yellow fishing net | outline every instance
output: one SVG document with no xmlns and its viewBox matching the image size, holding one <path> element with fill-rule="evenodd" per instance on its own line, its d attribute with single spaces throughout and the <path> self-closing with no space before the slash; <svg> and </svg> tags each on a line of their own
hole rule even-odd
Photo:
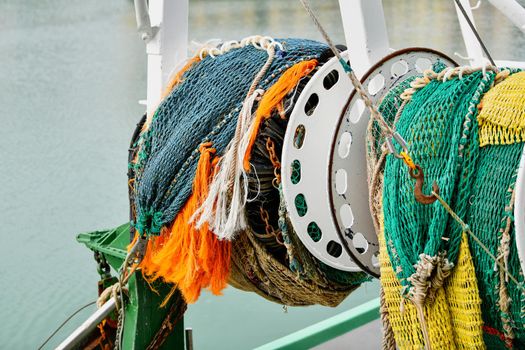
<svg viewBox="0 0 525 350">
<path fill-rule="evenodd" d="M 486 349 L 483 340 L 481 310 L 481 301 L 479 296 L 473 264 L 468 245 L 467 237 L 463 234 L 457 265 L 443 288 L 439 289 L 433 303 L 426 302 L 424 310 L 425 320 L 429 335 L 431 349 Z M 389 258 L 384 237 L 384 228 L 382 214 L 380 214 L 380 231 L 379 238 L 380 248 L 381 282 L 384 292 L 389 318 L 398 348 L 402 350 L 420 350 L 425 348 L 424 339 L 416 308 L 407 300 L 402 307 L 401 286 L 396 276 Z"/>
<path fill-rule="evenodd" d="M 478 116 L 479 130 L 480 146 L 484 146 L 490 144 L 510 144 L 525 141 L 525 99 L 522 98 L 525 94 L 525 72 L 519 72 L 508 77 L 485 94 L 481 103 L 482 109 Z"/>
</svg>

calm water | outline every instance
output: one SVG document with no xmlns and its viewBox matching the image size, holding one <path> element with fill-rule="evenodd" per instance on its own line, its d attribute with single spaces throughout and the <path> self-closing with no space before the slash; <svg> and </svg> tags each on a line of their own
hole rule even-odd
<svg viewBox="0 0 525 350">
<path fill-rule="evenodd" d="M 91 253 L 75 242 L 75 235 L 80 232 L 116 226 L 127 220 L 126 164 L 128 140 L 143 109 L 136 101 L 145 97 L 146 79 L 144 46 L 136 34 L 132 2 L 127 0 L 100 1 L 90 0 L 0 0 L 0 154 L 2 162 L 0 169 L 0 229 L 1 235 L 0 348 L 5 349 L 34 349 L 70 313 L 79 306 L 95 298 L 97 275 Z M 348 309 L 377 295 L 378 285 L 374 282 L 362 287 L 336 309 L 319 307 L 291 308 L 285 314 L 281 307 L 253 295 L 228 289 L 223 297 L 203 296 L 187 313 L 186 324 L 193 327 L 197 349 L 248 349 Z M 296 1 L 271 0 L 221 1 L 192 1 L 190 12 L 190 38 L 199 41 L 215 38 L 236 39 L 258 32 L 278 37 L 296 36 L 320 39 Z M 451 0 L 384 0 L 392 47 L 431 46 L 452 55 L 456 51 L 465 53 Z M 476 13 L 479 28 L 494 56 L 501 59 L 525 59 L 524 36 L 484 2 Z M 312 1 L 329 31 L 338 42 L 344 42 L 337 1 Z M 88 315 L 89 311 L 76 318 L 56 339 L 55 344 Z"/>
</svg>

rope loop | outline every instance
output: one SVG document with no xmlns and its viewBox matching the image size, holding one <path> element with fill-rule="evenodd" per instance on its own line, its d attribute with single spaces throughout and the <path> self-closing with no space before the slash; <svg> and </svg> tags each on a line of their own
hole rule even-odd
<svg viewBox="0 0 525 350">
<path fill-rule="evenodd" d="M 241 39 L 243 40 L 237 41 L 233 40 L 221 43 L 217 45 L 217 41 L 213 40 L 205 43 L 198 52 L 198 55 L 201 60 L 208 56 L 212 58 L 225 54 L 234 49 L 242 48 L 250 45 L 259 50 L 264 50 L 268 52 L 277 50 L 281 51 L 285 51 L 284 46 L 273 38 L 269 36 L 255 35 Z"/>
</svg>

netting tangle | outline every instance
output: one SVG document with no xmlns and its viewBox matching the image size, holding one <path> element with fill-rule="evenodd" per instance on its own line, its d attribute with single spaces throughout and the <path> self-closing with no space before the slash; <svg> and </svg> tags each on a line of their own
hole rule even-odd
<svg viewBox="0 0 525 350">
<path fill-rule="evenodd" d="M 372 122 L 369 128 L 368 147 L 369 168 L 379 172 L 374 185 L 378 188 L 372 192 L 373 215 L 380 229 L 381 256 L 381 279 L 390 327 L 400 349 L 414 349 L 423 347 L 473 349 L 523 348 L 524 311 L 523 274 L 519 266 L 512 212 L 517 169 L 523 147 L 520 140 L 522 109 L 513 107 L 525 101 L 525 90 L 520 81 L 522 74 L 505 71 L 498 73 L 473 70 L 464 75 L 450 69 L 440 75 L 430 71 L 417 89 L 410 88 L 412 78 L 398 85 L 387 94 L 380 107 L 382 114 L 406 140 L 412 157 L 425 173 L 424 193 L 430 193 L 433 180 L 439 184 L 440 194 L 466 226 L 460 225 L 438 200 L 428 206 L 414 200 L 414 182 L 403 163 L 393 157 L 385 157 L 385 151 L 381 146 L 385 138 Z M 504 265 L 508 272 L 518 279 L 518 285 L 505 272 L 485 251 L 484 246 Z M 498 145 L 512 139 L 514 144 Z M 504 116 L 494 111 L 506 111 Z M 486 130 L 480 134 L 480 124 Z M 494 131 L 491 137 L 487 136 L 489 130 Z M 400 311 L 399 305 L 404 305 L 404 311 Z M 464 231 L 472 232 L 476 239 Z M 443 68 L 433 67 L 438 72 Z"/>
<path fill-rule="evenodd" d="M 159 279 L 180 289 L 187 303 L 196 302 L 203 288 L 209 288 L 215 294 L 220 294 L 227 282 L 238 288 L 255 292 L 272 301 L 291 306 L 316 304 L 336 306 L 352 291 L 370 278 L 363 273 L 351 273 L 335 270 L 312 257 L 296 236 L 289 222 L 280 184 L 280 163 L 283 141 L 288 119 L 298 97 L 311 75 L 333 55 L 324 44 L 309 40 L 291 39 L 275 40 L 265 37 L 251 37 L 238 42 L 228 42 L 201 50 L 174 78 L 157 110 L 145 122 L 130 163 L 133 222 L 137 234 L 148 237 L 146 252 L 140 266 L 148 281 Z M 311 235 L 320 234 L 313 226 Z"/>
</svg>

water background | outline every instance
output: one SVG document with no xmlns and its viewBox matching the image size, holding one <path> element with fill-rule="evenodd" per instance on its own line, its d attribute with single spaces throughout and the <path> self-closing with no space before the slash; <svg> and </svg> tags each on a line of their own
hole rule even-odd
<svg viewBox="0 0 525 350">
<path fill-rule="evenodd" d="M 0 0 L 0 238 L 0 349 L 35 349 L 61 321 L 79 306 L 95 299 L 98 276 L 91 252 L 75 241 L 76 233 L 117 226 L 127 220 L 128 211 L 126 178 L 127 150 L 130 136 L 144 108 L 136 102 L 146 96 L 146 58 L 144 46 L 136 33 L 132 0 L 97 1 L 89 0 Z M 360 288 L 336 309 L 322 307 L 290 308 L 285 314 L 281 306 L 266 301 L 256 295 L 228 289 L 222 298 L 206 294 L 187 312 L 186 325 L 194 328 L 195 349 L 249 349 L 344 311 L 378 295 L 378 283 L 372 282 Z M 303 37 L 321 39 L 296 0 L 248 0 L 230 1 L 194 0 L 190 7 L 190 39 L 202 42 L 210 38 L 236 39 L 253 34 L 265 34 L 277 37 Z M 410 46 L 428 46 L 452 55 L 456 52 L 465 53 L 452 0 L 383 0 L 392 49 Z M 525 37 L 484 0 L 479 9 L 475 11 L 478 27 L 493 55 L 497 59 L 525 59 Z M 321 20 L 337 42 L 345 42 L 336 0 L 311 1 Z M 61 340 L 89 314 L 90 309 L 76 317 L 50 344 L 55 345 Z"/>
</svg>

